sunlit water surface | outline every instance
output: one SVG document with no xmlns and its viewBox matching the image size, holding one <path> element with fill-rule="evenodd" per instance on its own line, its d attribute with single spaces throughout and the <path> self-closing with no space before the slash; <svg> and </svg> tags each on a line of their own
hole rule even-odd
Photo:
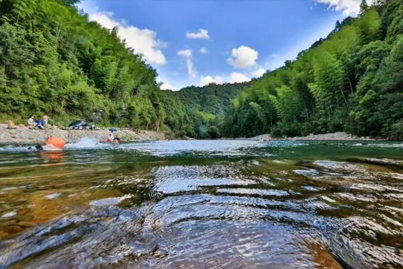
<svg viewBox="0 0 403 269">
<path fill-rule="evenodd" d="M 403 143 L 349 142 L 296 142 L 276 141 L 269 143 L 244 140 L 144 142 L 125 144 L 116 147 L 85 140 L 69 145 L 61 153 L 31 152 L 25 147 L 0 146 L 0 268 L 188 268 L 403 268 Z"/>
</svg>

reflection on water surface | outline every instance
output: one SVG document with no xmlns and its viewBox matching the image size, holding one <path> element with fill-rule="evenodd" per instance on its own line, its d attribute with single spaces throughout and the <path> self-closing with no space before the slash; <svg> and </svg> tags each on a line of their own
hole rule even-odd
<svg viewBox="0 0 403 269">
<path fill-rule="evenodd" d="M 223 141 L 174 141 L 134 143 L 113 147 L 85 141 L 69 145 L 64 152 L 56 153 L 28 152 L 25 147 L 2 147 L 0 151 L 0 268 L 72 268 L 81 266 L 87 268 L 105 267 L 120 268 L 393 268 L 403 268 L 403 143 L 296 142 L 276 141 L 269 145 L 260 141 L 237 140 Z"/>
</svg>

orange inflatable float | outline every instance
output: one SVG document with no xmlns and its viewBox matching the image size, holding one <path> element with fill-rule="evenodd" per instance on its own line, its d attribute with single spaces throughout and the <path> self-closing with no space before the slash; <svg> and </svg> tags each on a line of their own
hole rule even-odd
<svg viewBox="0 0 403 269">
<path fill-rule="evenodd" d="M 52 137 L 50 138 L 46 141 L 46 145 L 52 145 L 60 149 L 63 149 L 66 143 L 65 142 L 62 138 L 56 137 Z"/>
</svg>

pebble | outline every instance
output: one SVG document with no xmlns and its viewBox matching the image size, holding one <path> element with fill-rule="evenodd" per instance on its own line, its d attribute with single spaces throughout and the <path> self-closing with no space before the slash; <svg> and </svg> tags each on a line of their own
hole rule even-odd
<svg viewBox="0 0 403 269">
<path fill-rule="evenodd" d="M 45 196 L 45 198 L 49 199 L 53 199 L 57 198 L 62 194 L 60 193 L 53 193 L 55 194 L 50 194 Z"/>
<path fill-rule="evenodd" d="M 9 212 L 1 216 L 1 218 L 8 218 L 13 217 L 17 215 L 17 212 L 13 211 L 11 212 Z"/>
</svg>

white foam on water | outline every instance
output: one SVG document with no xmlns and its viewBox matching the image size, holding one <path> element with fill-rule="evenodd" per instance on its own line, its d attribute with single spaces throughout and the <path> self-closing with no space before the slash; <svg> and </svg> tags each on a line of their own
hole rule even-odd
<svg viewBox="0 0 403 269">
<path fill-rule="evenodd" d="M 77 142 L 68 144 L 65 147 L 65 149 L 94 149 L 107 148 L 111 146 L 110 144 L 102 143 L 93 138 L 88 137 L 84 137 L 86 138 L 83 138 Z"/>
<path fill-rule="evenodd" d="M 5 146 L 1 148 L 0 149 L 0 154 L 4 152 L 28 152 L 33 151 L 28 148 L 31 146 L 15 146 L 9 145 L 11 146 Z"/>
<path fill-rule="evenodd" d="M 254 150 L 268 147 L 267 143 L 263 143 L 258 141 L 248 140 L 174 140 L 169 141 L 161 141 L 143 142 L 126 144 L 122 144 L 121 148 L 125 150 L 134 150 L 139 152 L 156 156 L 168 156 L 185 154 L 198 155 L 221 156 L 245 156 L 254 155 L 253 149 Z M 256 155 L 262 155 L 260 153 Z"/>
<path fill-rule="evenodd" d="M 381 143 L 369 143 L 365 144 L 359 143 L 353 144 L 353 146 L 373 147 L 377 148 L 403 148 L 403 143 L 396 142 L 394 143 L 387 142 L 383 142 Z"/>
</svg>

